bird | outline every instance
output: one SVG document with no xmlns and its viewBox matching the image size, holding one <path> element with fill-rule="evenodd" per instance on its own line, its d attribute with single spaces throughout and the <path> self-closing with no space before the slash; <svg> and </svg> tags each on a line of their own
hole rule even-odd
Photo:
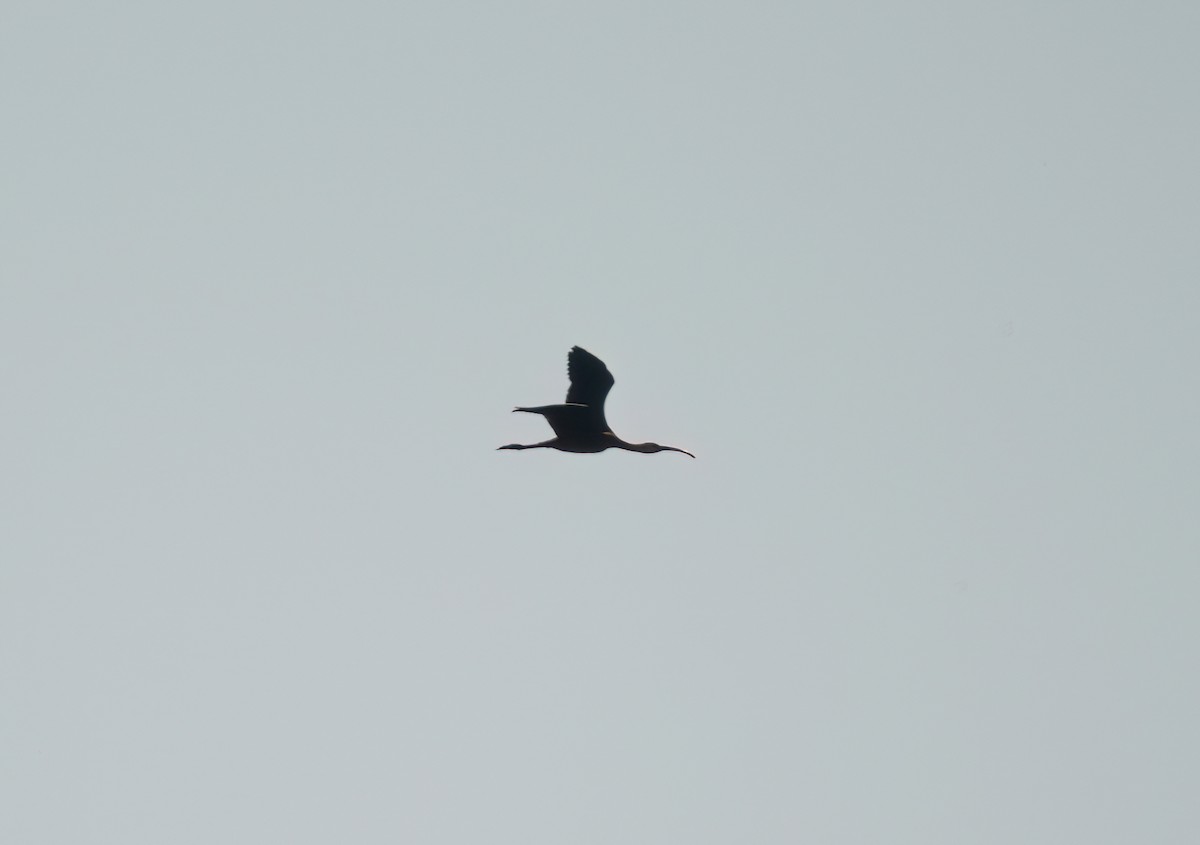
<svg viewBox="0 0 1200 845">
<path fill-rule="evenodd" d="M 630 443 L 623 440 L 612 431 L 605 418 L 604 405 L 607 396 L 615 381 L 605 364 L 596 356 L 579 346 L 573 346 L 568 355 L 568 375 L 570 384 L 565 403 L 533 407 L 516 407 L 512 411 L 542 415 L 555 432 L 555 438 L 534 444 L 511 444 L 498 447 L 498 450 L 518 450 L 548 448 L 577 453 L 598 453 L 610 448 L 645 453 L 668 451 L 680 452 L 694 458 L 694 454 L 684 449 L 652 443 Z"/>
</svg>

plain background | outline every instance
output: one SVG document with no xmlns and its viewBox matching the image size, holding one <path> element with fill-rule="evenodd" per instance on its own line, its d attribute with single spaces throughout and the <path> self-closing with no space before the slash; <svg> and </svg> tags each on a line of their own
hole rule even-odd
<svg viewBox="0 0 1200 845">
<path fill-rule="evenodd" d="M 8 1 L 0 15 L 0 433 L 0 840 L 15 843 L 1022 843 L 1191 843 L 1200 840 L 1200 682 L 1197 671 L 1200 192 L 1200 8 L 1193 3 L 51 3 Z M 619 435 L 687 447 L 699 456 L 492 451 L 549 437 L 548 427 L 509 408 L 562 401 L 570 345 L 595 351 L 617 376 L 607 412 Z"/>
</svg>

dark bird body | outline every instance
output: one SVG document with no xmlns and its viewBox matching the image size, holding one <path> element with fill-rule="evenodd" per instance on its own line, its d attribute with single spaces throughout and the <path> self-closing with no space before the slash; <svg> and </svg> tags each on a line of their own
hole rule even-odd
<svg viewBox="0 0 1200 845">
<path fill-rule="evenodd" d="M 565 403 L 535 407 L 518 407 L 513 411 L 539 414 L 543 416 L 555 432 L 556 438 L 534 444 L 511 444 L 498 448 L 517 450 L 537 448 L 551 448 L 566 452 L 595 453 L 611 448 L 647 453 L 666 451 L 677 451 L 695 457 L 692 453 L 679 448 L 651 443 L 630 444 L 613 433 L 605 418 L 604 405 L 607 396 L 614 383 L 614 378 L 600 359 L 580 347 L 572 347 L 568 357 L 568 372 L 570 384 Z"/>
</svg>

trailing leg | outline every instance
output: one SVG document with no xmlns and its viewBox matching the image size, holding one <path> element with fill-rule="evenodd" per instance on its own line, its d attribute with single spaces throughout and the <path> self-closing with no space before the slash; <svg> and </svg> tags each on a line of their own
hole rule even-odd
<svg viewBox="0 0 1200 845">
<path fill-rule="evenodd" d="M 498 450 L 521 450 L 541 448 L 554 448 L 557 442 L 557 438 L 534 444 L 511 444 L 498 447 Z"/>
</svg>

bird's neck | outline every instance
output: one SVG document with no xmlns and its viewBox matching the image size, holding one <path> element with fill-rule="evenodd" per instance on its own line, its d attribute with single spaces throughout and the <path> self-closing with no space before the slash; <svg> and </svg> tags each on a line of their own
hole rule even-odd
<svg viewBox="0 0 1200 845">
<path fill-rule="evenodd" d="M 629 443 L 618 439 L 617 444 L 618 448 L 630 451 L 645 453 L 652 453 L 662 450 L 658 444 L 648 443 L 639 443 L 641 444 Z"/>
</svg>

